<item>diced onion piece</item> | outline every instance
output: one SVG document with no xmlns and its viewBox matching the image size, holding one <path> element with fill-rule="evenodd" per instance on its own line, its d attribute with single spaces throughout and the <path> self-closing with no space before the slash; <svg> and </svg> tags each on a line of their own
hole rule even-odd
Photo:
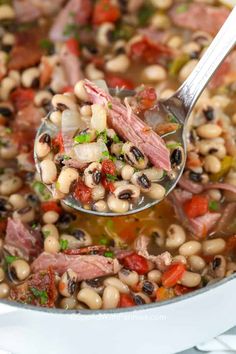
<svg viewBox="0 0 236 354">
<path fill-rule="evenodd" d="M 91 106 L 92 112 L 91 124 L 91 128 L 92 128 L 99 132 L 99 133 L 103 131 L 107 128 L 107 116 L 106 109 L 102 106 L 98 104 L 94 104 Z"/>
<path fill-rule="evenodd" d="M 109 90 L 107 85 L 105 81 L 100 79 L 101 80 L 93 80 L 94 84 L 103 90 L 104 92 L 109 93 Z"/>
<path fill-rule="evenodd" d="M 108 152 L 106 145 L 102 141 L 98 141 L 100 142 L 87 143 L 76 145 L 74 148 L 74 150 L 78 160 L 81 162 L 88 163 L 98 161 L 104 157 Z"/>
<path fill-rule="evenodd" d="M 68 110 L 64 110 L 62 114 L 62 120 L 61 124 L 62 134 L 74 134 L 77 130 L 81 130 L 86 129 L 85 123 L 84 123 L 80 117 L 80 116 L 79 112 L 75 111 Z"/>
</svg>

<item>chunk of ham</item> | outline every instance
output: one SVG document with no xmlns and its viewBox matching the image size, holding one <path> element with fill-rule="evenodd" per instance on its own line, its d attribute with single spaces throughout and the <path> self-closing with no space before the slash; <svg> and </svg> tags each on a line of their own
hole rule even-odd
<svg viewBox="0 0 236 354">
<path fill-rule="evenodd" d="M 75 23 L 81 25 L 88 23 L 92 10 L 92 5 L 90 0 L 70 0 L 60 12 L 56 18 L 54 23 L 50 31 L 50 39 L 54 41 L 63 41 L 67 38 L 64 32 L 65 29 L 68 24 Z"/>
<path fill-rule="evenodd" d="M 42 251 L 42 237 L 40 232 L 29 228 L 23 224 L 20 220 L 14 220 L 10 218 L 8 220 L 4 247 L 10 254 L 22 257 L 27 260 L 31 259 L 38 256 Z"/>
<path fill-rule="evenodd" d="M 217 227 L 215 231 L 224 234 L 229 234 L 229 230 L 228 229 L 230 225 L 234 219 L 236 212 L 236 202 L 232 202 L 227 205 L 226 206 L 223 211 L 222 215 L 217 225 Z"/>
<path fill-rule="evenodd" d="M 145 123 L 136 115 L 133 112 L 128 103 L 126 107 L 117 100 L 88 80 L 85 80 L 84 86 L 88 94 L 90 99 L 94 103 L 103 104 L 106 108 L 110 102 L 112 108 L 109 108 L 108 123 L 123 139 L 131 142 L 139 148 L 149 159 L 155 167 L 163 169 L 167 171 L 171 170 L 169 151 L 165 145 L 163 139 L 159 136 Z"/>
<path fill-rule="evenodd" d="M 18 111 L 14 122 L 14 126 L 15 128 L 19 128 L 23 130 L 25 129 L 29 129 L 32 131 L 36 129 L 40 124 L 41 120 L 45 115 L 45 111 L 41 108 L 35 107 L 33 103 L 30 103 L 30 104 L 19 111 Z"/>
<path fill-rule="evenodd" d="M 52 0 L 54 1 L 48 0 L 13 0 L 13 6 L 16 14 L 16 18 L 18 22 L 29 22 L 34 20 L 40 17 L 40 16 L 51 15 L 59 10 L 64 0 Z"/>
<path fill-rule="evenodd" d="M 174 5 L 170 11 L 169 10 L 169 15 L 172 21 L 175 25 L 180 27 L 189 29 L 193 31 L 204 31 L 214 35 L 217 33 L 227 18 L 230 12 L 227 8 L 222 6 L 216 7 L 209 5 L 199 3 L 185 4 L 181 4 L 177 3 L 179 4 Z M 179 6 L 186 6 L 186 11 L 178 11 Z"/>
<path fill-rule="evenodd" d="M 56 254 L 52 254 L 44 252 L 32 263 L 32 271 L 36 272 L 47 269 L 49 266 L 56 272 L 61 275 L 70 268 L 76 273 L 78 277 L 78 281 L 87 280 L 108 275 L 116 274 L 120 269 L 119 263 L 117 259 L 113 259 L 98 255 L 69 255 L 61 253 Z"/>
<path fill-rule="evenodd" d="M 159 255 L 151 255 L 148 251 L 148 246 L 150 242 L 150 238 L 144 235 L 140 235 L 135 242 L 135 243 L 134 247 L 138 254 L 142 256 L 148 260 L 152 261 L 160 271 L 165 271 L 167 267 L 171 264 L 172 260 L 172 258 L 171 254 L 167 251 Z"/>
<path fill-rule="evenodd" d="M 60 52 L 59 60 L 63 69 L 64 69 L 65 73 L 68 83 L 70 86 L 74 86 L 78 81 L 84 78 L 83 72 L 82 72 L 80 59 L 73 53 L 68 49 L 67 45 L 63 45 L 63 46 Z"/>
<path fill-rule="evenodd" d="M 218 220 L 220 219 L 221 215 L 220 213 L 212 212 L 208 212 L 201 216 L 194 218 L 188 218 L 183 209 L 183 204 L 187 201 L 192 198 L 192 193 L 184 190 L 176 189 L 170 194 L 169 198 L 174 208 L 177 217 L 181 222 L 196 238 L 200 238 L 205 237 L 210 230 L 216 225 Z"/>
</svg>

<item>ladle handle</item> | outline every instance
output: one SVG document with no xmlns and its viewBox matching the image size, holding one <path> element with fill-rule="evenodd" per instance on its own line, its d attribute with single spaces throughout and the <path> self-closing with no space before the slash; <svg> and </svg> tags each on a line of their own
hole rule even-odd
<svg viewBox="0 0 236 354">
<path fill-rule="evenodd" d="M 224 24 L 192 72 L 189 76 L 177 91 L 171 98 L 182 102 L 185 117 L 189 117 L 188 116 L 202 91 L 203 91 L 209 81 L 217 69 L 225 58 L 236 42 L 236 7 L 234 7 Z"/>
</svg>

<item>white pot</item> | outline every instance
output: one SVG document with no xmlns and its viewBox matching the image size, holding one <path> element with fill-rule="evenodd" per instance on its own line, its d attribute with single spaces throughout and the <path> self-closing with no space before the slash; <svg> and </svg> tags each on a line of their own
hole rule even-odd
<svg viewBox="0 0 236 354">
<path fill-rule="evenodd" d="M 216 284 L 184 296 L 166 302 L 137 307 L 124 310 L 88 312 L 90 311 L 72 312 L 61 310 L 50 310 L 1 301 L 0 306 L 0 349 L 19 354 L 57 354 L 76 353 L 97 354 L 101 353 L 106 354 L 134 353 L 139 354 L 149 353 L 168 354 L 179 352 L 214 337 L 236 325 L 236 308 L 235 304 L 236 284 L 235 275 Z"/>
</svg>

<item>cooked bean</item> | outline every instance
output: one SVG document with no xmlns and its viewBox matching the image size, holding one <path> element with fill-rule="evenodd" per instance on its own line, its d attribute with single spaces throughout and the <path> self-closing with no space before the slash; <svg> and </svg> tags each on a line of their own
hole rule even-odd
<svg viewBox="0 0 236 354">
<path fill-rule="evenodd" d="M 219 159 L 215 156 L 213 155 L 209 155 L 205 157 L 204 162 L 204 168 L 207 172 L 212 173 L 218 173 L 221 169 L 221 163 Z"/>
<path fill-rule="evenodd" d="M 103 308 L 106 309 L 110 309 L 118 307 L 118 306 L 120 299 L 120 294 L 117 288 L 113 286 L 109 285 L 106 287 L 105 287 L 102 298 L 103 304 Z"/>
<path fill-rule="evenodd" d="M 208 191 L 208 194 L 211 199 L 216 201 L 220 201 L 222 197 L 222 195 L 220 191 L 221 190 L 216 189 L 212 189 Z"/>
<path fill-rule="evenodd" d="M 167 29 L 171 26 L 170 19 L 164 14 L 156 12 L 151 18 L 151 19 L 150 23 L 152 27 L 159 30 L 163 30 Z"/>
<path fill-rule="evenodd" d="M 97 69 L 94 63 L 92 63 L 92 62 L 88 64 L 85 69 L 85 74 L 88 79 L 93 80 L 99 80 L 104 78 L 104 72 L 100 70 Z"/>
<path fill-rule="evenodd" d="M 89 97 L 85 88 L 84 87 L 84 82 L 83 80 L 79 80 L 81 81 L 77 82 L 74 88 L 74 92 L 76 96 L 76 97 L 82 101 L 88 102 L 89 101 Z"/>
<path fill-rule="evenodd" d="M 51 253 L 54 254 L 59 252 L 61 247 L 60 248 L 60 244 L 57 238 L 49 235 L 49 236 L 46 237 L 44 241 L 44 248 L 45 252 Z"/>
<path fill-rule="evenodd" d="M 202 247 L 201 243 L 197 241 L 191 240 L 192 241 L 188 241 L 183 244 L 182 245 L 179 249 L 179 254 L 188 257 L 186 256 L 191 256 L 200 253 Z"/>
<path fill-rule="evenodd" d="M 62 117 L 62 113 L 58 110 L 54 111 L 50 114 L 50 119 L 54 125 L 55 124 L 57 126 L 61 126 Z"/>
<path fill-rule="evenodd" d="M 85 105 L 81 107 L 80 110 L 81 115 L 85 117 L 91 117 L 92 115 L 92 110 L 90 105 Z"/>
<path fill-rule="evenodd" d="M 222 129 L 219 125 L 210 123 L 209 123 L 201 125 L 197 129 L 197 133 L 201 138 L 210 139 L 219 137 L 222 133 Z"/>
<path fill-rule="evenodd" d="M 181 147 L 179 147 L 175 149 L 171 152 L 171 154 L 170 158 L 172 167 L 180 166 L 183 161 L 183 154 L 184 156 L 183 148 Z"/>
<path fill-rule="evenodd" d="M 154 269 L 152 270 L 147 274 L 148 280 L 156 283 L 159 284 L 161 283 L 162 273 L 158 270 Z"/>
<path fill-rule="evenodd" d="M 112 143 L 111 148 L 111 153 L 115 155 L 116 157 L 120 157 L 120 156 L 122 152 L 123 143 Z"/>
<path fill-rule="evenodd" d="M 181 284 L 188 287 L 193 288 L 191 287 L 196 287 L 200 284 L 201 280 L 201 276 L 197 273 L 194 273 L 189 271 L 185 271 L 181 279 Z"/>
<path fill-rule="evenodd" d="M 13 214 L 13 219 L 18 219 L 22 221 L 23 222 L 27 223 L 32 222 L 35 218 L 35 213 L 34 209 L 30 206 L 27 206 L 20 209 L 14 211 Z"/>
<path fill-rule="evenodd" d="M 20 259 L 13 261 L 10 266 L 10 271 L 13 272 L 14 276 L 16 276 L 19 281 L 20 279 L 20 281 L 24 280 L 29 276 L 30 272 L 30 267 L 28 263 L 24 260 Z"/>
<path fill-rule="evenodd" d="M 8 77 L 6 77 L 2 79 L 1 84 L 0 93 L 0 97 L 2 100 L 3 101 L 7 101 L 11 92 L 18 86 L 17 82 L 12 78 Z"/>
<path fill-rule="evenodd" d="M 69 269 L 68 269 L 61 277 L 58 288 L 61 295 L 65 297 L 70 297 L 75 293 L 77 285 L 77 275 L 73 270 Z"/>
<path fill-rule="evenodd" d="M 108 210 L 108 206 L 106 202 L 102 200 L 98 200 L 100 201 L 97 201 L 93 204 L 92 209 L 93 210 L 101 213 L 103 212 L 107 212 Z"/>
<path fill-rule="evenodd" d="M 129 142 L 126 142 L 122 147 L 122 151 L 124 155 L 125 160 L 134 167 L 141 170 L 146 168 L 148 163 L 148 160 L 146 156 L 142 153 L 140 149 L 139 149 L 133 144 Z"/>
<path fill-rule="evenodd" d="M 84 303 L 91 309 L 96 310 L 101 308 L 102 306 L 102 300 L 100 296 L 93 290 L 89 288 L 85 288 L 80 290 L 77 296 L 77 299 L 83 303 Z"/>
<path fill-rule="evenodd" d="M 135 199 L 139 198 L 140 194 L 140 190 L 138 187 L 131 184 L 125 184 L 127 185 L 122 185 L 116 188 L 114 192 L 115 197 L 121 200 L 128 200 Z"/>
<path fill-rule="evenodd" d="M 156 9 L 160 9 L 165 10 L 171 7 L 172 3 L 173 5 L 173 0 L 151 0 L 151 2 L 153 5 L 154 6 L 158 8 Z"/>
<path fill-rule="evenodd" d="M 88 288 L 92 289 L 100 295 L 103 293 L 104 289 L 103 281 L 99 278 L 94 278 L 96 279 L 87 280 L 82 282 L 80 286 L 81 289 Z"/>
<path fill-rule="evenodd" d="M 182 83 L 190 74 L 191 73 L 198 62 L 198 60 L 194 59 L 191 60 L 186 63 L 188 64 L 185 64 L 182 68 L 179 73 L 179 78 Z"/>
<path fill-rule="evenodd" d="M 132 177 L 131 180 L 132 183 L 140 188 L 142 192 L 149 192 L 151 188 L 152 184 L 148 177 L 141 171 L 139 172 L 135 172 Z"/>
<path fill-rule="evenodd" d="M 206 264 L 206 263 L 203 258 L 197 255 L 192 255 L 188 258 L 189 266 L 190 264 L 190 269 L 194 272 L 200 272 L 205 268 Z"/>
<path fill-rule="evenodd" d="M 178 262 L 185 264 L 187 264 L 187 261 L 185 256 L 181 255 L 176 255 L 175 257 L 174 255 L 172 262 L 173 260 L 173 264 L 175 262 L 180 263 Z"/>
<path fill-rule="evenodd" d="M 151 229 L 150 235 L 152 239 L 153 241 L 154 239 L 154 241 L 158 247 L 163 247 L 165 243 L 165 235 L 164 230 L 160 227 L 155 227 Z"/>
<path fill-rule="evenodd" d="M 183 41 L 182 37 L 178 36 L 179 35 L 175 35 L 173 36 L 169 39 L 167 43 L 170 48 L 176 49 L 180 48 L 183 43 Z M 165 98 L 169 98 L 174 92 L 170 94 L 170 95 L 162 97 L 162 96 L 160 97 L 164 99 Z"/>
<path fill-rule="evenodd" d="M 134 299 L 135 303 L 137 306 L 150 303 L 151 301 L 149 297 L 145 294 L 141 292 L 136 293 L 134 295 Z"/>
<path fill-rule="evenodd" d="M 59 191 L 65 194 L 67 194 L 69 193 L 72 182 L 78 179 L 79 175 L 78 171 L 76 169 L 72 168 L 64 168 L 66 169 L 62 169 L 62 170 L 60 173 L 57 181 L 58 187 L 57 187 Z"/>
<path fill-rule="evenodd" d="M 114 287 L 121 293 L 129 293 L 129 289 L 127 285 L 125 284 L 119 279 L 115 277 L 110 277 L 104 280 L 104 285 L 106 286 L 110 286 Z"/>
<path fill-rule="evenodd" d="M 13 206 L 14 210 L 20 209 L 25 207 L 26 205 L 27 207 L 27 202 L 21 194 L 12 194 L 11 196 L 10 194 L 9 201 L 12 206 Z"/>
<path fill-rule="evenodd" d="M 38 139 L 38 140 L 36 143 L 36 153 L 39 158 L 43 158 L 47 156 L 50 152 L 51 150 L 51 138 L 49 134 L 45 133 L 43 133 Z"/>
<path fill-rule="evenodd" d="M 204 255 L 212 255 L 219 254 L 224 251 L 226 244 L 225 240 L 221 238 L 217 238 L 215 239 L 203 241 L 202 246 L 202 250 Z"/>
<path fill-rule="evenodd" d="M 119 278 L 121 281 L 123 283 L 131 287 L 135 286 L 138 282 L 139 280 L 139 276 L 137 272 L 129 270 L 125 268 L 122 268 L 118 274 Z"/>
<path fill-rule="evenodd" d="M 222 255 L 218 255 L 214 257 L 214 258 L 210 264 L 210 270 L 211 270 L 210 274 L 214 276 L 214 278 L 222 278 L 225 276 L 226 272 L 226 261 L 225 257 L 221 256 Z"/>
<path fill-rule="evenodd" d="M 0 158 L 4 159 L 5 160 L 9 160 L 15 158 L 18 154 L 18 150 L 17 145 L 13 143 L 13 142 L 8 139 L 1 139 L 2 141 L 2 146 L 0 146 Z"/>
<path fill-rule="evenodd" d="M 110 46 L 111 44 L 110 37 L 114 29 L 114 24 L 110 22 L 104 22 L 106 23 L 102 23 L 98 28 L 96 37 L 96 41 L 98 45 L 105 48 Z"/>
<path fill-rule="evenodd" d="M 108 196 L 107 201 L 108 206 L 111 211 L 119 213 L 124 213 L 128 211 L 129 209 L 129 202 L 126 200 L 122 200 L 117 198 L 113 195 L 109 195 L 111 196 Z"/>
<path fill-rule="evenodd" d="M 5 283 L 1 283 L 0 286 L 0 299 L 8 297 L 9 293 L 10 293 L 10 289 L 9 285 Z"/>
<path fill-rule="evenodd" d="M 59 234 L 58 230 L 56 226 L 52 224 L 45 224 L 42 228 L 42 232 L 46 238 L 47 237 L 50 236 L 55 238 L 58 239 L 59 239 Z"/>
<path fill-rule="evenodd" d="M 0 282 L 2 282 L 3 281 L 5 277 L 5 273 L 3 268 L 1 266 L 0 268 Z"/>
<path fill-rule="evenodd" d="M 129 165 L 126 165 L 122 167 L 121 172 L 121 176 L 123 180 L 130 180 L 134 172 L 135 171 L 133 167 Z"/>
<path fill-rule="evenodd" d="M 38 87 L 39 83 L 39 79 L 40 73 L 39 69 L 35 67 L 31 67 L 33 68 L 29 68 L 25 70 L 24 70 L 21 76 L 21 82 L 23 86 L 27 88 L 34 87 Z"/>
<path fill-rule="evenodd" d="M 9 176 L 9 178 L 8 179 L 1 182 L 0 183 L 0 194 L 3 195 L 10 195 L 14 193 L 15 193 L 20 190 L 23 184 L 23 183 L 20 177 L 16 176 Z"/>
<path fill-rule="evenodd" d="M 44 223 L 47 224 L 53 224 L 57 222 L 59 218 L 59 214 L 56 212 L 52 210 L 50 211 L 48 211 L 43 214 L 42 218 Z"/>
<path fill-rule="evenodd" d="M 105 67 L 107 71 L 112 72 L 122 73 L 126 72 L 130 65 L 130 60 L 126 54 L 119 54 L 119 55 L 114 58 L 113 58 L 106 62 Z"/>
<path fill-rule="evenodd" d="M 167 230 L 166 247 L 173 249 L 180 247 L 185 241 L 186 239 L 186 234 L 184 229 L 182 226 L 175 224 L 171 224 Z"/>
<path fill-rule="evenodd" d="M 164 175 L 164 171 L 162 169 L 158 169 L 154 167 L 150 168 L 149 168 L 142 171 L 148 178 L 151 182 L 156 182 L 162 179 Z"/>
<path fill-rule="evenodd" d="M 153 64 L 148 66 L 143 69 L 143 73 L 142 73 L 145 80 L 153 82 L 161 81 L 165 80 L 167 76 L 167 73 L 163 66 L 157 64 Z"/>
<path fill-rule="evenodd" d="M 91 120 L 90 122 L 91 128 L 96 130 L 99 134 L 107 128 L 107 113 L 105 107 L 104 107 L 99 104 L 94 104 L 91 106 L 92 114 Z"/>
<path fill-rule="evenodd" d="M 67 310 L 72 310 L 76 308 L 77 302 L 76 298 L 72 297 L 67 297 L 63 298 L 60 302 L 60 308 Z"/>
<path fill-rule="evenodd" d="M 140 285 L 139 283 L 138 286 L 143 293 L 148 296 L 153 297 L 156 295 L 156 291 L 158 287 L 156 283 L 149 280 L 145 280 L 141 282 L 140 281 Z"/>
<path fill-rule="evenodd" d="M 47 90 L 44 90 L 37 92 L 34 98 L 34 103 L 37 107 L 41 107 L 46 105 L 49 104 L 52 98 L 52 94 L 48 91 Z"/>
<path fill-rule="evenodd" d="M 71 111 L 77 111 L 77 106 L 73 99 L 69 96 L 61 94 L 57 94 L 53 96 L 52 101 L 52 106 L 56 109 L 62 112 L 67 109 L 68 109 Z"/>
<path fill-rule="evenodd" d="M 84 171 L 84 181 L 87 187 L 88 186 L 89 188 L 93 188 L 97 186 L 101 181 L 102 174 L 101 171 L 102 166 L 101 164 L 97 162 L 92 162 Z M 101 199 L 103 198 L 99 198 L 97 199 Z M 103 186 L 99 187 L 102 188 L 102 187 Z"/>
<path fill-rule="evenodd" d="M 1 21 L 6 20 L 13 20 L 15 17 L 15 12 L 13 7 L 7 4 L 5 4 L 3 3 L 0 7 L 0 19 Z"/>
<path fill-rule="evenodd" d="M 152 199 L 156 200 L 160 200 L 164 198 L 166 192 L 165 188 L 161 185 L 156 183 L 151 183 L 151 185 L 150 189 L 147 193 L 147 196 L 151 198 Z"/>
<path fill-rule="evenodd" d="M 57 175 L 57 170 L 56 166 L 54 162 L 48 159 L 44 159 L 40 164 L 41 173 L 42 177 L 42 181 L 46 184 L 51 184 L 54 182 L 55 182 Z"/>
</svg>

